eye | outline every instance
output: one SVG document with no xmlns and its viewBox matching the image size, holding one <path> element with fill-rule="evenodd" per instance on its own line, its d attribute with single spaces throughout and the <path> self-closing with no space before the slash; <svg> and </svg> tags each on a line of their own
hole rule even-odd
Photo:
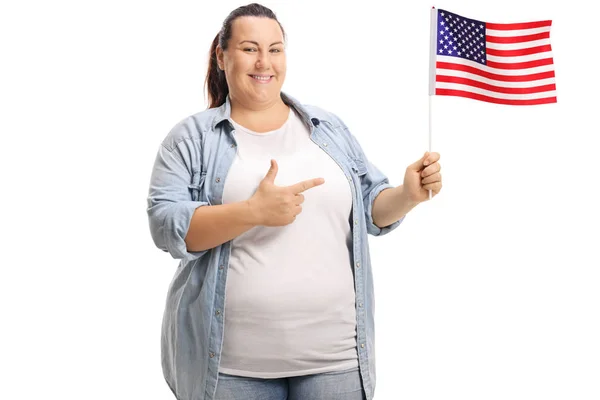
<svg viewBox="0 0 600 400">
<path fill-rule="evenodd" d="M 278 53 L 282 52 L 281 51 L 280 49 L 272 49 L 271 51 Z"/>
<path fill-rule="evenodd" d="M 254 48 L 244 48 L 244 51 L 251 50 L 257 50 Z"/>
</svg>

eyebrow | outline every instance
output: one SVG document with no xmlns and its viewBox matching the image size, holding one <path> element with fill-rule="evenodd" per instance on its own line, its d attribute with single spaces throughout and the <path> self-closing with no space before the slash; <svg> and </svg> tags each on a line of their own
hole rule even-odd
<svg viewBox="0 0 600 400">
<path fill-rule="evenodd" d="M 259 46 L 258 42 L 249 40 L 245 40 L 243 41 L 242 41 L 238 44 L 241 44 L 245 42 L 247 42 L 257 45 L 255 46 Z M 277 44 L 283 44 L 283 42 L 279 41 L 280 42 L 275 42 L 270 45 L 269 47 Z"/>
</svg>

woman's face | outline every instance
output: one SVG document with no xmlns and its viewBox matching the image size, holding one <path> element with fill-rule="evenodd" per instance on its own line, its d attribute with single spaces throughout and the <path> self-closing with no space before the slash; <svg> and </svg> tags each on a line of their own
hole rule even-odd
<svg viewBox="0 0 600 400">
<path fill-rule="evenodd" d="M 281 88 L 286 74 L 286 56 L 284 50 L 283 35 L 278 23 L 271 18 L 245 16 L 237 18 L 232 24 L 232 33 L 227 50 L 223 52 L 221 48 L 217 46 L 217 58 L 219 66 L 225 73 L 231 97 L 246 107 L 259 109 L 279 101 Z"/>
</svg>

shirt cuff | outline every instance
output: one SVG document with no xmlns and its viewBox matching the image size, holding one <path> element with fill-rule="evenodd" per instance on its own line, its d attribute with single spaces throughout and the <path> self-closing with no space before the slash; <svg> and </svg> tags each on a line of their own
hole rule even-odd
<svg viewBox="0 0 600 400">
<path fill-rule="evenodd" d="M 367 233 L 376 236 L 381 236 L 386 234 L 392 231 L 398 227 L 403 221 L 406 215 L 402 216 L 398 221 L 396 221 L 389 225 L 381 228 L 374 224 L 372 213 L 374 202 L 380 192 L 386 189 L 393 188 L 395 187 L 388 183 L 383 183 L 372 190 L 369 195 L 368 204 L 366 211 Z"/>
<path fill-rule="evenodd" d="M 167 250 L 174 259 L 182 259 L 189 261 L 196 259 L 205 254 L 209 250 L 195 251 L 188 251 L 185 240 L 195 210 L 199 207 L 210 205 L 206 202 L 192 201 L 179 201 L 171 204 L 168 216 L 164 222 L 165 226 L 163 231 L 164 237 L 164 243 L 166 244 Z"/>
</svg>

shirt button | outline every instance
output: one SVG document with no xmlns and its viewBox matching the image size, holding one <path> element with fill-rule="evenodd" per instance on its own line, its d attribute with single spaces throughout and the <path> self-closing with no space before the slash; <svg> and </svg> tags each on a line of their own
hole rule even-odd
<svg viewBox="0 0 600 400">
<path fill-rule="evenodd" d="M 358 220 L 356 218 L 354 221 L 355 226 L 356 225 L 358 224 Z"/>
<path fill-rule="evenodd" d="M 220 270 L 223 270 L 224 268 L 223 264 L 222 266 L 221 264 L 219 267 Z"/>
<path fill-rule="evenodd" d="M 324 146 L 327 147 L 327 143 L 323 143 Z"/>
<path fill-rule="evenodd" d="M 216 178 L 216 182 L 219 183 L 220 182 L 220 178 Z"/>
<path fill-rule="evenodd" d="M 234 146 L 236 145 L 232 143 L 230 146 L 232 148 L 236 147 Z"/>
<path fill-rule="evenodd" d="M 359 307 L 362 308 L 363 307 L 363 303 L 361 303 L 363 302 L 359 303 Z"/>
<path fill-rule="evenodd" d="M 351 181 L 352 181 L 352 179 L 349 175 L 348 177 L 348 180 Z"/>
<path fill-rule="evenodd" d="M 360 262 L 357 262 L 356 264 L 357 268 L 360 268 Z"/>
<path fill-rule="evenodd" d="M 361 346 L 361 348 L 364 348 L 364 343 L 362 343 Z"/>
<path fill-rule="evenodd" d="M 217 316 L 221 314 L 221 311 L 220 310 L 216 310 L 216 314 Z"/>
<path fill-rule="evenodd" d="M 210 358 L 214 358 L 215 354 L 211 352 L 209 355 Z"/>
</svg>

